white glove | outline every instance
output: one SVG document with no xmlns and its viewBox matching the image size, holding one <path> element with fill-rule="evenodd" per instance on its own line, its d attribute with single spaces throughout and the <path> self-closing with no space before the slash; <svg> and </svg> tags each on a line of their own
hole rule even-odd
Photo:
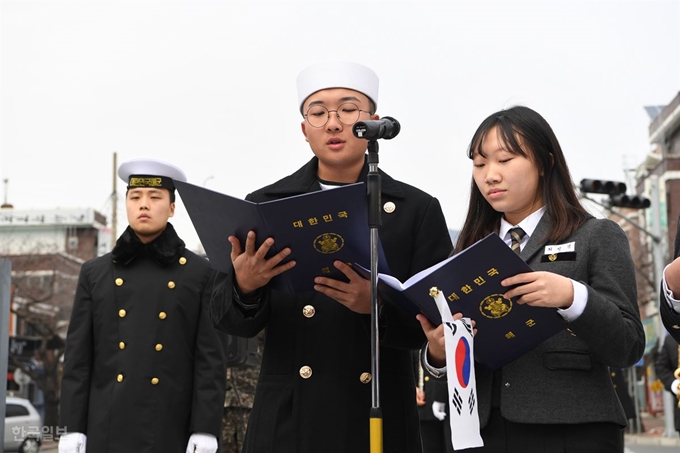
<svg viewBox="0 0 680 453">
<path fill-rule="evenodd" d="M 87 437 L 85 434 L 77 432 L 73 432 L 60 436 L 58 447 L 58 453 L 86 453 L 86 445 Z"/>
<path fill-rule="evenodd" d="M 432 403 L 432 410 L 434 415 L 438 420 L 442 421 L 444 420 L 446 416 L 445 407 L 445 403 L 443 402 L 438 402 L 436 401 Z"/>
<path fill-rule="evenodd" d="M 186 453 L 214 453 L 218 450 L 218 446 L 216 437 L 210 434 L 200 433 L 195 433 L 191 435 L 187 446 Z"/>
<path fill-rule="evenodd" d="M 671 391 L 677 396 L 680 389 L 680 379 L 675 379 L 671 384 Z"/>
</svg>

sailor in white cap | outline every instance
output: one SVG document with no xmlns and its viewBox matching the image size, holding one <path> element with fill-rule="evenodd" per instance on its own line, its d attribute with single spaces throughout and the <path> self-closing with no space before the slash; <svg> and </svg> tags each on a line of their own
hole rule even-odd
<svg viewBox="0 0 680 453">
<path fill-rule="evenodd" d="M 67 336 L 61 396 L 60 426 L 68 433 L 60 437 L 59 453 L 110 452 L 186 452 L 216 453 L 220 438 L 226 373 L 219 334 L 212 324 L 209 314 L 209 301 L 212 284 L 212 271 L 207 260 L 188 250 L 168 221 L 175 209 L 174 180 L 187 180 L 184 172 L 172 164 L 155 159 L 132 159 L 120 165 L 118 175 L 127 183 L 126 206 L 129 225 L 111 252 L 87 262 L 82 266 Z"/>
<path fill-rule="evenodd" d="M 233 271 L 218 274 L 212 304 L 214 321 L 226 332 L 243 336 L 254 336 L 264 328 L 266 333 L 261 368 L 243 451 L 247 453 L 269 451 L 280 453 L 319 452 L 332 453 L 367 452 L 369 448 L 369 415 L 371 403 L 370 284 L 343 262 L 335 261 L 334 266 L 346 275 L 348 282 L 322 277 L 315 278 L 315 291 L 296 295 L 284 294 L 268 288 L 270 278 L 291 268 L 296 263 L 279 264 L 288 253 L 288 248 L 270 258 L 266 258 L 272 238 L 256 249 L 255 233 L 251 230 L 244 245 L 231 236 Z M 356 121 L 376 119 L 379 79 L 372 70 L 360 64 L 348 62 L 328 62 L 312 66 L 302 72 L 297 80 L 302 132 L 314 155 L 308 163 L 292 174 L 247 196 L 250 201 L 265 202 L 345 184 L 366 181 L 368 166 L 366 162 L 367 141 L 353 136 L 352 127 Z M 420 190 L 381 173 L 383 211 L 380 238 L 392 274 L 403 281 L 417 272 L 447 258 L 452 246 L 445 220 L 438 200 Z M 426 339 L 417 320 L 389 303 L 383 303 L 380 317 L 382 342 L 380 352 L 381 392 L 385 451 L 416 453 L 421 451 L 412 355 L 408 348 L 419 349 Z"/>
</svg>

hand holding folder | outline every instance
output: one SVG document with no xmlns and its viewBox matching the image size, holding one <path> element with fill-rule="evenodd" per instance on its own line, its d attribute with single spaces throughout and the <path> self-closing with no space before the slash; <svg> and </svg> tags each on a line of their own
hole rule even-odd
<svg viewBox="0 0 680 453">
<path fill-rule="evenodd" d="M 213 268 L 223 272 L 231 271 L 231 245 L 228 240 L 229 235 L 236 236 L 244 247 L 248 230 L 257 233 L 257 248 L 269 237 L 276 239 L 268 257 L 290 246 L 291 253 L 284 262 L 295 260 L 296 264 L 293 268 L 273 278 L 270 283 L 272 287 L 292 293 L 312 291 L 314 286 L 314 277 L 321 276 L 347 281 L 346 277 L 332 265 L 335 260 L 369 266 L 370 260 L 370 239 L 365 185 L 360 183 L 259 203 L 237 198 L 184 182 L 176 181 L 176 186 Z M 389 271 L 380 246 L 379 269 Z"/>
<path fill-rule="evenodd" d="M 506 278 L 533 270 L 495 234 L 491 234 L 459 253 L 416 274 L 403 283 L 389 275 L 378 273 L 380 295 L 415 316 L 421 312 L 435 325 L 441 324 L 441 315 L 428 291 L 433 287 L 439 288 L 445 296 L 452 314 L 459 313 L 474 320 L 477 333 L 474 338 L 475 346 L 475 359 L 494 369 L 505 365 L 565 328 L 564 321 L 555 309 L 518 304 L 502 296 L 511 288 L 502 286 L 500 282 Z M 363 268 L 362 273 L 369 276 L 369 271 Z"/>
</svg>

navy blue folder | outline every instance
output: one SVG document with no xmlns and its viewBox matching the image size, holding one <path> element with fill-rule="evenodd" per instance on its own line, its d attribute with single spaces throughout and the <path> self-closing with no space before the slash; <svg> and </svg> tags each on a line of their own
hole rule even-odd
<svg viewBox="0 0 680 453">
<path fill-rule="evenodd" d="M 268 256 L 274 255 L 286 247 L 290 247 L 292 252 L 283 262 L 294 259 L 297 265 L 271 280 L 271 287 L 293 293 L 312 291 L 315 277 L 322 276 L 347 281 L 344 275 L 332 265 L 336 259 L 351 265 L 355 263 L 370 268 L 370 235 L 365 184 L 360 183 L 259 203 L 237 198 L 185 182 L 174 181 L 178 191 L 213 268 L 228 273 L 232 266 L 230 255 L 231 247 L 227 236 L 236 235 L 244 248 L 247 232 L 253 230 L 257 235 L 257 248 L 269 236 L 276 240 Z M 389 272 L 382 249 L 379 243 L 379 270 Z"/>
<path fill-rule="evenodd" d="M 500 282 L 504 279 L 521 273 L 532 272 L 531 268 L 494 233 L 481 240 L 459 253 L 413 276 L 403 283 L 390 275 L 379 274 L 379 292 L 385 299 L 394 303 L 414 316 L 421 312 L 435 325 L 441 324 L 441 317 L 434 299 L 429 295 L 431 287 L 437 287 L 446 296 L 452 315 L 459 312 L 475 321 L 477 332 L 474 338 L 474 352 L 475 360 L 483 363 L 493 370 L 505 365 L 565 328 L 565 322 L 555 309 L 518 304 L 513 300 L 504 299 L 502 295 L 511 288 L 501 286 Z M 368 272 L 363 268 L 362 273 Z"/>
</svg>

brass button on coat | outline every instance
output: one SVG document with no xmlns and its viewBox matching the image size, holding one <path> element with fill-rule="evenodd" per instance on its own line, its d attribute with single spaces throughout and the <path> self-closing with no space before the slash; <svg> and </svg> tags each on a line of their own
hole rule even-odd
<svg viewBox="0 0 680 453">
<path fill-rule="evenodd" d="M 117 381 L 119 382 L 123 382 L 124 378 L 123 374 L 118 374 L 117 377 Z"/>
<path fill-rule="evenodd" d="M 391 213 L 395 211 L 396 207 L 396 205 L 392 202 L 386 202 L 383 207 L 384 211 L 387 213 Z"/>
<path fill-rule="evenodd" d="M 160 312 L 158 316 L 159 318 L 159 319 L 163 320 L 166 319 L 167 316 L 165 312 Z"/>
<path fill-rule="evenodd" d="M 167 285 L 169 289 L 174 289 L 175 287 L 175 283 L 173 281 L 169 281 Z"/>
<path fill-rule="evenodd" d="M 301 367 L 299 372 L 300 376 L 304 379 L 306 379 L 310 378 L 312 374 L 312 370 L 311 367 L 307 366 L 302 366 L 304 367 Z"/>
<path fill-rule="evenodd" d="M 159 343 L 155 345 L 155 350 L 157 351 L 161 351 L 163 349 L 163 345 Z"/>
<path fill-rule="evenodd" d="M 116 278 L 115 281 L 116 286 L 122 286 L 124 282 L 122 278 Z"/>
<path fill-rule="evenodd" d="M 119 349 L 123 350 L 124 348 L 125 350 L 126 345 L 125 343 L 121 341 L 120 343 L 119 341 Z"/>
<path fill-rule="evenodd" d="M 184 257 L 180 257 L 179 260 L 179 264 L 181 265 L 185 265 L 187 261 L 188 260 Z"/>
<path fill-rule="evenodd" d="M 303 315 L 307 318 L 310 318 L 314 316 L 315 314 L 315 310 L 314 306 L 310 305 L 305 305 L 307 306 L 304 306 L 302 311 Z"/>
<path fill-rule="evenodd" d="M 119 317 L 124 318 L 126 315 L 126 310 L 124 309 L 120 309 L 118 313 Z"/>
<path fill-rule="evenodd" d="M 155 377 L 151 379 L 151 384 L 153 385 L 157 385 L 159 383 L 159 379 L 156 377 Z"/>
<path fill-rule="evenodd" d="M 362 382 L 364 384 L 368 383 L 372 380 L 372 376 L 371 373 L 367 372 L 365 372 L 360 375 L 360 382 Z"/>
</svg>

